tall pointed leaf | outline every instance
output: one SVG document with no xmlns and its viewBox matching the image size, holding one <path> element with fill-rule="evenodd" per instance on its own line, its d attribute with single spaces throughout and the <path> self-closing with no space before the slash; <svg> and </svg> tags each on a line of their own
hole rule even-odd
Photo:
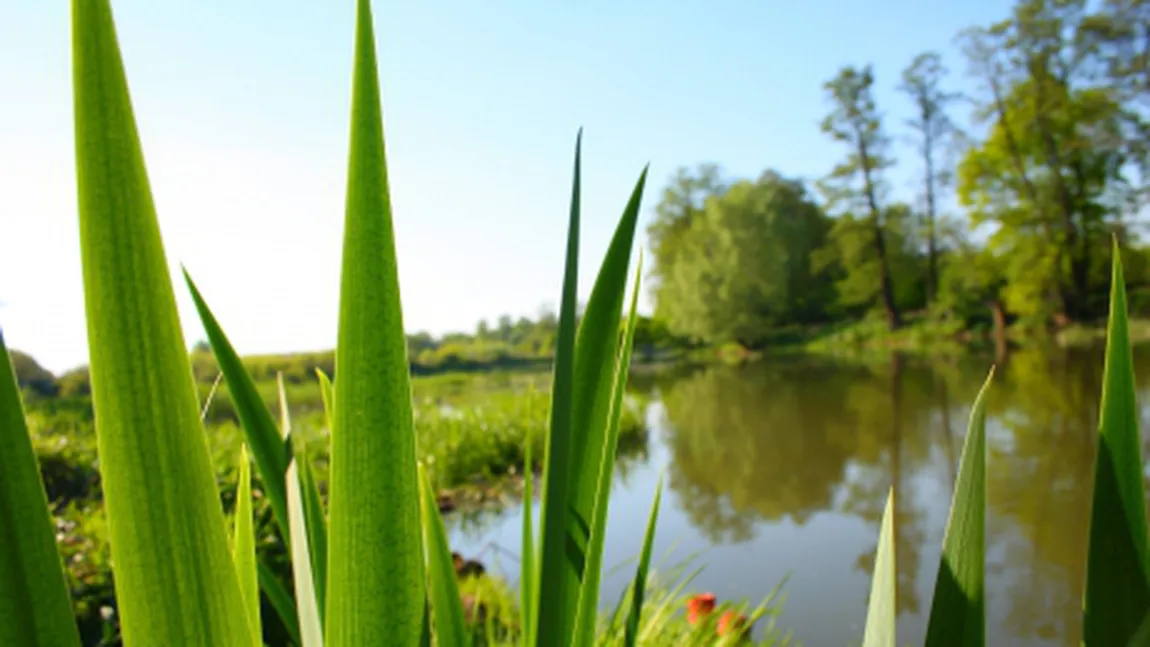
<svg viewBox="0 0 1150 647">
<path fill-rule="evenodd" d="M 316 580 L 312 568 L 312 555 L 309 548 L 309 535 L 298 460 L 294 456 L 288 465 L 286 481 L 288 485 L 287 498 L 289 521 L 292 534 L 295 538 L 291 547 L 291 560 L 302 643 L 302 647 L 323 647 L 323 629 L 316 594 Z M 281 426 L 285 434 L 290 434 L 291 424 L 285 393 L 282 372 L 277 377 L 281 415 Z"/>
<path fill-rule="evenodd" d="M 299 626 L 299 620 L 294 600 L 292 596 L 269 567 L 262 562 L 257 562 L 257 571 L 260 588 L 266 596 L 269 602 L 281 619 L 290 637 L 295 645 L 302 644 Z"/>
<path fill-rule="evenodd" d="M 567 564 L 567 532 L 571 466 L 570 459 L 571 439 L 572 387 L 574 370 L 576 301 L 580 212 L 581 128 L 577 136 L 564 277 L 557 332 L 549 427 L 545 448 L 541 513 L 541 538 L 538 594 L 532 602 L 534 609 L 529 612 L 535 620 L 534 629 L 538 647 L 564 644 L 570 637 L 569 629 L 574 618 L 567 620 L 565 628 L 563 619 L 567 606 L 558 603 L 564 595 L 571 596 L 574 603 L 578 592 L 578 580 L 567 582 L 573 575 Z"/>
<path fill-rule="evenodd" d="M 124 644 L 201 645 L 244 645 L 253 644 L 205 437 L 199 418 L 199 407 L 144 162 L 108 0 L 73 0 L 72 10 L 74 117 L 80 233 L 92 390 L 100 465 Z"/>
<path fill-rule="evenodd" d="M 894 489 L 890 488 L 884 509 L 871 588 L 863 643 L 863 647 L 896 647 L 896 602 L 897 586 L 896 551 L 893 516 L 894 508 Z"/>
<path fill-rule="evenodd" d="M 605 536 L 607 515 L 618 442 L 619 426 L 629 372 L 634 334 L 637 321 L 637 306 L 642 270 L 642 253 L 640 252 L 635 280 L 631 297 L 629 315 L 624 333 L 623 346 L 616 363 L 606 432 L 603 444 L 595 499 L 592 513 L 591 536 L 587 546 L 586 567 L 578 607 L 575 644 L 591 644 L 595 638 L 598 615 L 599 591 L 602 573 L 602 558 Z"/>
<path fill-rule="evenodd" d="M 430 583 L 429 590 L 435 625 L 435 633 L 438 645 L 448 645 L 462 647 L 471 643 L 464 619 L 464 614 L 453 561 L 442 519 L 435 501 L 435 497 L 422 464 L 420 464 L 421 507 L 424 543 L 427 556 L 427 564 Z"/>
<path fill-rule="evenodd" d="M 262 627 L 260 619 L 260 611 L 256 551 L 256 539 L 253 522 L 251 479 L 251 462 L 245 445 L 241 443 L 233 538 L 233 555 L 253 637 L 253 644 L 257 647 L 262 647 Z"/>
<path fill-rule="evenodd" d="M 646 588 L 647 578 L 657 522 L 661 498 L 663 479 L 663 474 L 660 474 L 657 484 L 641 551 L 638 565 L 632 587 L 632 602 L 626 622 L 624 647 L 632 647 L 636 644 Z M 586 644 L 592 644 L 593 635 L 586 637 Z"/>
<path fill-rule="evenodd" d="M 1127 644 L 1127 647 L 1145 647 L 1150 644 L 1150 609 L 1148 611 L 1135 633 Z"/>
<path fill-rule="evenodd" d="M 290 418 L 282 373 L 277 373 L 277 384 L 283 430 L 289 435 L 284 441 L 289 447 L 298 477 L 304 525 L 307 535 L 312 587 L 321 627 L 324 619 L 326 594 L 327 525 L 312 467 L 302 443 L 294 443 L 290 436 L 291 429 Z M 292 482 L 288 480 L 289 488 L 294 487 Z"/>
<path fill-rule="evenodd" d="M 520 572 L 520 644 L 526 646 L 532 644 L 534 636 L 534 607 L 532 603 L 536 598 L 536 567 L 535 554 L 536 550 L 534 534 L 532 507 L 533 501 L 533 450 L 534 438 L 529 430 L 525 440 L 525 456 L 523 472 L 524 484 L 522 511 L 521 565 Z"/>
<path fill-rule="evenodd" d="M 995 372 L 992 368 L 973 405 L 946 529 L 925 644 L 929 647 L 982 647 L 985 643 L 985 613 L 984 586 L 985 554 L 986 441 L 985 437 L 986 397 Z"/>
<path fill-rule="evenodd" d="M 339 382 L 333 425 L 330 478 L 330 530 L 326 635 L 332 647 L 418 643 L 425 590 L 411 393 L 386 166 L 384 138 L 371 10 L 368 0 L 358 0 L 349 164 L 341 280 L 341 297 L 335 373 Z"/>
<path fill-rule="evenodd" d="M 550 644 L 573 635 L 586 561 L 587 544 L 592 533 L 593 511 L 610 411 L 614 372 L 619 343 L 619 326 L 636 223 L 647 172 L 646 167 L 639 177 L 601 266 L 580 325 L 576 341 L 568 450 L 569 479 L 563 547 L 565 558 L 561 562 L 566 574 L 553 579 L 552 588 L 541 591 L 547 602 L 548 618 L 539 617 L 540 643 Z M 548 479 L 548 509 L 556 498 L 550 491 L 552 481 Z"/>
<path fill-rule="evenodd" d="M 32 647 L 79 646 L 80 641 L 69 598 L 69 592 L 55 538 L 46 495 L 26 423 L 14 367 L 0 331 L 0 446 L 0 544 L 3 548 L 0 552 L 0 636 L 19 637 Z"/>
<path fill-rule="evenodd" d="M 1083 637 L 1086 647 L 1126 644 L 1136 632 L 1150 605 L 1150 572 L 1147 561 L 1147 529 L 1135 378 L 1128 329 L 1125 285 L 1120 255 L 1116 243 L 1113 254 L 1111 297 L 1101 401 L 1101 418 L 1095 465 L 1084 606 Z"/>
<path fill-rule="evenodd" d="M 321 398 L 324 410 L 325 422 L 330 433 L 333 419 L 334 405 L 334 391 L 332 383 L 330 379 L 321 369 L 317 368 L 316 372 L 320 387 Z"/>
<path fill-rule="evenodd" d="M 326 577 L 328 544 L 327 525 L 312 465 L 302 446 L 293 453 L 298 475 L 306 530 L 308 534 L 308 546 L 318 612 L 322 625 L 325 619 L 327 583 Z"/>
<path fill-rule="evenodd" d="M 246 440 L 251 449 L 253 457 L 275 518 L 286 541 L 290 544 L 290 533 L 286 515 L 285 475 L 289 455 L 284 451 L 280 433 L 268 408 L 261 397 L 251 377 L 186 269 L 183 274 L 201 322 L 209 339 L 210 346 L 226 382 Z"/>
</svg>

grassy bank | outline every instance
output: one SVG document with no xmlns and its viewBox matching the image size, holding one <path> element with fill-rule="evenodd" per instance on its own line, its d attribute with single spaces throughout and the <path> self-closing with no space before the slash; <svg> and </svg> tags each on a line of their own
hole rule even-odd
<svg viewBox="0 0 1150 647">
<path fill-rule="evenodd" d="M 535 375 L 508 374 L 494 379 L 441 376 L 413 380 L 417 449 L 439 493 L 441 506 L 465 515 L 517 501 L 521 488 L 527 442 L 532 444 L 533 471 L 540 471 L 546 433 L 549 396 Z M 29 398 L 26 417 L 53 517 L 76 615 L 87 645 L 99 644 L 103 635 L 115 636 L 117 625 L 110 554 L 91 403 L 87 396 Z M 205 410 L 205 426 L 217 482 L 229 518 L 234 508 L 237 475 L 235 459 L 243 439 L 229 392 L 221 385 Z M 292 407 L 294 435 L 309 451 L 322 500 L 327 501 L 330 434 L 325 422 L 318 386 L 314 381 L 286 386 Z M 285 581 L 290 581 L 290 564 L 281 544 L 258 476 L 253 480 L 258 554 Z M 645 451 L 647 434 L 643 421 L 643 400 L 633 396 L 623 412 L 620 431 L 620 464 Z M 275 403 L 274 385 L 264 381 L 258 387 L 270 405 Z M 202 385 L 204 402 L 211 385 Z"/>
<path fill-rule="evenodd" d="M 695 364 L 738 363 L 757 360 L 765 357 L 810 354 L 865 359 L 869 357 L 886 358 L 892 352 L 914 355 L 957 355 L 972 351 L 994 350 L 995 341 L 988 327 L 964 327 L 959 321 L 935 319 L 920 315 L 912 315 L 905 318 L 902 326 L 893 332 L 882 319 L 869 319 L 808 327 L 793 327 L 776 331 L 762 348 L 751 350 L 734 343 L 702 347 L 676 355 L 676 362 Z M 1106 321 L 1071 324 L 1054 331 L 1028 326 L 1018 323 L 1008 326 L 1006 340 L 1009 347 L 1049 344 L 1065 347 L 1100 345 L 1106 338 Z M 1150 341 L 1150 316 L 1130 318 L 1130 343 L 1137 344 Z"/>
</svg>

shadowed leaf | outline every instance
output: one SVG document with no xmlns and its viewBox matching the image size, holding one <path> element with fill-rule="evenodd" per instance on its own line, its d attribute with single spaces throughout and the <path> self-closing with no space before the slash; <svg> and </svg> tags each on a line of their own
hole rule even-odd
<svg viewBox="0 0 1150 647">
<path fill-rule="evenodd" d="M 1 332 L 0 335 L 0 449 L 0 552 L 0 636 L 20 637 L 31 647 L 79 646 L 80 641 L 69 598 L 69 591 L 58 552 L 46 495 L 26 423 L 15 371 Z"/>
<path fill-rule="evenodd" d="M 1126 644 L 1136 632 L 1150 606 L 1147 560 L 1147 531 L 1136 389 L 1128 330 L 1125 287 L 1120 253 L 1114 244 L 1111 295 L 1101 401 L 1101 416 L 1094 475 L 1094 487 L 1091 514 L 1084 609 L 1083 637 L 1086 647 Z"/>
<path fill-rule="evenodd" d="M 972 409 L 943 545 L 925 644 L 929 647 L 982 647 L 985 643 L 985 603 L 984 596 L 986 493 L 986 398 L 994 373 L 992 369 L 977 397 Z"/>
<path fill-rule="evenodd" d="M 570 596 L 570 606 L 577 602 L 579 581 L 567 565 L 568 544 L 567 529 L 569 514 L 568 503 L 571 474 L 570 452 L 571 444 L 572 385 L 574 364 L 575 326 L 580 206 L 581 129 L 576 142 L 573 184 L 564 276 L 556 343 L 549 427 L 545 448 L 541 513 L 541 556 L 539 564 L 539 591 L 533 603 L 534 628 L 538 647 L 562 644 L 570 638 L 569 628 L 574 624 L 573 616 L 563 620 L 569 606 L 562 604 L 562 595 Z M 539 604 L 544 598 L 548 604 Z"/>
<path fill-rule="evenodd" d="M 663 479 L 660 473 L 646 529 L 638 565 L 632 587 L 632 603 L 627 618 L 625 632 L 625 647 L 632 647 L 636 644 L 644 599 L 648 572 L 660 505 Z"/>
<path fill-rule="evenodd" d="M 421 503 L 424 543 L 426 551 L 430 584 L 429 589 L 434 620 L 437 644 L 463 647 L 472 643 L 466 628 L 453 559 L 433 491 L 421 463 L 420 467 Z"/>
<path fill-rule="evenodd" d="M 603 444 L 591 524 L 592 533 L 587 549 L 585 574 L 578 607 L 575 644 L 590 644 L 595 639 L 598 614 L 599 590 L 602 573 L 602 558 L 610 494 L 618 443 L 619 425 L 630 367 L 634 334 L 637 321 L 637 305 L 642 272 L 642 257 L 641 252 L 631 297 L 629 313 L 623 338 L 623 345 L 615 366 L 607 428 Z"/>
<path fill-rule="evenodd" d="M 614 373 L 619 345 L 619 328 L 631 250 L 647 169 L 643 169 L 601 265 L 579 328 L 569 375 L 571 394 L 561 393 L 558 354 L 556 360 L 555 403 L 563 396 L 562 409 L 555 405 L 554 412 L 565 411 L 568 420 L 559 430 L 553 428 L 551 441 L 562 443 L 548 449 L 548 471 L 552 471 L 554 455 L 561 454 L 565 459 L 562 468 L 568 481 L 562 498 L 555 487 L 562 475 L 549 473 L 547 477 L 544 524 L 544 552 L 540 596 L 548 601 L 540 610 L 537 629 L 539 644 L 557 644 L 576 634 L 576 621 L 586 565 L 587 544 L 592 533 L 593 512 L 610 411 Z M 578 148 L 575 193 L 572 202 L 571 236 L 578 236 Z M 568 270 L 576 267 L 569 254 L 578 247 L 569 243 Z M 570 275 L 572 292 L 575 286 L 575 277 Z"/>
<path fill-rule="evenodd" d="M 183 274 L 201 322 L 209 339 L 210 346 L 226 382 L 246 440 L 249 446 L 275 518 L 286 542 L 290 543 L 290 533 L 286 515 L 285 474 L 289 457 L 282 444 L 281 433 L 248 372 L 186 269 Z"/>
<path fill-rule="evenodd" d="M 525 441 L 525 456 L 523 473 L 524 485 L 522 508 L 522 524 L 520 582 L 520 592 L 521 626 L 520 643 L 525 646 L 532 644 L 535 633 L 534 602 L 537 591 L 536 566 L 536 549 L 532 516 L 533 492 L 533 452 L 534 438 L 528 431 Z"/>
<path fill-rule="evenodd" d="M 261 562 L 256 564 L 260 588 L 264 593 L 272 607 L 276 610 L 294 644 L 298 645 L 302 643 L 300 636 L 299 621 L 293 597 L 279 580 L 271 569 L 265 564 Z"/>
</svg>

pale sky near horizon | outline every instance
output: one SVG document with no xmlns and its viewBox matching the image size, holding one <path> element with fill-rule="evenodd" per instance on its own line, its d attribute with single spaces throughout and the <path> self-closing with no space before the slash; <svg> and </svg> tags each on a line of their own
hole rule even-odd
<svg viewBox="0 0 1150 647">
<path fill-rule="evenodd" d="M 584 126 L 584 174 L 580 293 L 585 298 L 617 220 L 643 164 L 651 163 L 640 228 L 644 229 L 667 178 L 679 166 L 715 161 L 731 176 L 756 176 L 767 167 L 812 180 L 827 173 L 844 152 L 817 130 L 828 105 L 822 85 L 844 64 L 875 64 L 878 102 L 892 134 L 901 134 L 911 105 L 896 89 L 902 69 L 924 49 L 943 52 L 955 89 L 972 88 L 953 40 L 960 29 L 1006 18 L 1009 0 L 831 0 L 735 2 L 401 2 L 376 0 L 374 10 L 405 322 L 408 331 L 473 330 L 479 319 L 527 315 L 559 300 L 575 131 Z M 132 96 L 188 343 L 204 336 L 176 267 L 186 264 L 236 347 L 243 354 L 330 348 L 335 345 L 355 2 L 153 2 L 113 1 Z M 0 324 L 9 347 L 23 350 L 57 373 L 88 362 L 76 213 L 71 96 L 69 2 L 0 2 Z M 918 168 L 908 152 L 891 180 L 896 195 L 910 200 Z"/>
</svg>

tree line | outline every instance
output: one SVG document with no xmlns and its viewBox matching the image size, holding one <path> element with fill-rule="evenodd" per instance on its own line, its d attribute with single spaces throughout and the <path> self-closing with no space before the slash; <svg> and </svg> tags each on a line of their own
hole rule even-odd
<svg viewBox="0 0 1150 647">
<path fill-rule="evenodd" d="M 1134 0 L 1105 0 L 1099 6 L 1080 0 L 1020 0 L 1005 20 L 958 33 L 966 70 L 978 89 L 964 93 L 953 90 L 954 75 L 938 52 L 922 52 L 901 71 L 899 91 L 914 113 L 906 124 L 888 124 L 875 97 L 876 72 L 871 65 L 846 66 L 822 86 L 831 107 L 819 126 L 822 134 L 840 146 L 843 157 L 822 179 L 809 183 L 768 168 L 757 178 L 725 178 L 716 163 L 678 169 L 663 191 L 648 233 L 655 263 L 651 275 L 656 318 L 673 334 L 704 343 L 736 342 L 749 347 L 763 346 L 780 327 L 813 325 L 872 316 L 882 317 L 890 331 L 905 326 L 909 317 L 956 321 L 967 327 L 1019 325 L 1046 329 L 1104 316 L 1113 238 L 1122 250 L 1128 280 L 1136 285 L 1150 278 L 1149 255 L 1136 234 L 1150 176 L 1150 4 Z M 915 169 L 918 188 L 910 202 L 891 199 L 889 176 L 897 164 Z M 891 150 L 895 136 L 913 141 L 913 156 L 896 160 Z M 948 197 L 958 203 L 960 214 L 944 210 Z"/>
</svg>

